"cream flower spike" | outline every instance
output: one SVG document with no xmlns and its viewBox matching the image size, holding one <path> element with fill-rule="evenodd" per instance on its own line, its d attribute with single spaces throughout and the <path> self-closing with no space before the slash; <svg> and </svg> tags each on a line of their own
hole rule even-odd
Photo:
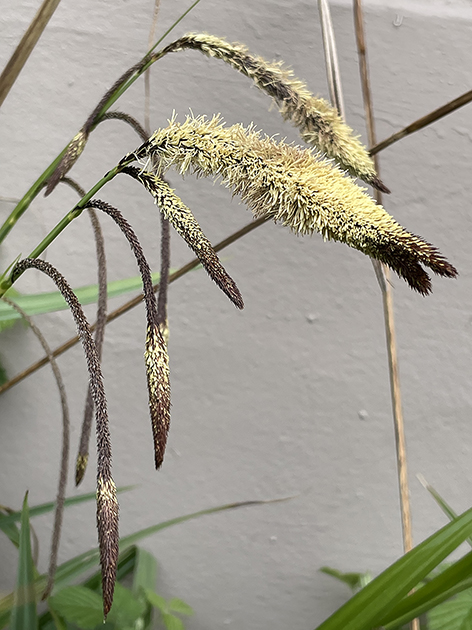
<svg viewBox="0 0 472 630">
<path fill-rule="evenodd" d="M 165 47 L 157 56 L 186 49 L 199 50 L 207 56 L 223 60 L 237 70 L 252 79 L 258 88 L 265 92 L 275 100 L 284 119 L 292 122 L 299 130 L 304 141 L 324 153 L 327 157 L 332 158 L 346 171 L 383 192 L 390 192 L 377 176 L 374 163 L 368 152 L 353 131 L 326 100 L 314 96 L 303 82 L 293 76 L 293 72 L 277 62 L 268 62 L 260 57 L 251 55 L 242 44 L 232 44 L 221 38 L 206 34 L 194 34 L 190 33 Z"/>
<path fill-rule="evenodd" d="M 143 164 L 151 163 L 150 157 L 157 158 L 161 174 L 174 165 L 183 176 L 189 171 L 199 176 L 212 176 L 217 178 L 245 201 L 256 217 L 270 217 L 300 234 L 321 233 L 325 239 L 341 241 L 386 264 L 404 278 L 412 288 L 425 295 L 431 291 L 431 280 L 421 265 L 428 267 L 436 274 L 455 278 L 457 271 L 434 246 L 404 229 L 386 211 L 329 160 L 321 159 L 309 149 L 304 149 L 262 136 L 251 127 L 245 128 L 240 125 L 225 127 L 217 116 L 211 119 L 188 117 L 184 124 L 180 124 L 172 120 L 167 128 L 156 131 L 146 142 L 131 155 Z M 122 160 L 129 160 L 129 155 Z"/>
</svg>

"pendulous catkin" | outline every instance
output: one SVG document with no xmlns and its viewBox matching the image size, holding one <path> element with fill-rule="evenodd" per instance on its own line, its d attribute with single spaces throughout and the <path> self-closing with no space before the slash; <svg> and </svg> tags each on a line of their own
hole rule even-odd
<svg viewBox="0 0 472 630">
<path fill-rule="evenodd" d="M 122 161 L 128 163 L 130 155 L 145 165 L 151 157 L 158 160 L 160 174 L 174 165 L 182 175 L 190 171 L 199 176 L 212 176 L 217 178 L 248 204 L 255 217 L 270 217 L 300 234 L 321 233 L 325 239 L 341 241 L 388 265 L 407 281 L 412 288 L 426 295 L 431 291 L 431 281 L 422 264 L 441 276 L 456 277 L 457 271 L 440 253 L 436 248 L 419 237 L 406 231 L 387 212 L 329 160 L 321 159 L 311 150 L 285 144 L 263 136 L 251 127 L 245 128 L 240 125 L 225 127 L 217 116 L 211 119 L 188 117 L 182 125 L 172 120 L 167 128 L 156 131 L 149 140 Z"/>
<path fill-rule="evenodd" d="M 306 143 L 324 153 L 327 157 L 332 158 L 345 170 L 383 192 L 390 192 L 377 175 L 373 159 L 353 131 L 326 100 L 314 96 L 308 89 L 305 83 L 293 76 L 293 72 L 279 62 L 269 62 L 258 56 L 251 55 L 245 46 L 237 43 L 233 44 L 212 35 L 189 33 L 169 45 L 161 51 L 155 54 L 155 59 L 169 52 L 175 52 L 186 49 L 198 50 L 207 56 L 223 60 L 232 67 L 253 80 L 256 86 L 274 99 L 283 118 L 299 129 L 301 136 Z"/>
</svg>

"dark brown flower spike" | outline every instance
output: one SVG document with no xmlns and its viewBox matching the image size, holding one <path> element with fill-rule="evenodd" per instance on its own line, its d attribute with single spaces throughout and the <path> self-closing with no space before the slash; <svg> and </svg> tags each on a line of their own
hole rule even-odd
<svg viewBox="0 0 472 630">
<path fill-rule="evenodd" d="M 165 217 L 193 251 L 198 258 L 209 275 L 219 287 L 240 310 L 244 307 L 243 299 L 236 284 L 226 271 L 219 259 L 210 242 L 206 237 L 191 211 L 160 176 L 147 171 L 142 171 L 135 167 L 125 167 L 122 172 L 127 173 L 142 183 L 154 198 L 156 203 Z"/>
<path fill-rule="evenodd" d="M 314 97 L 303 82 L 293 76 L 292 71 L 286 68 L 280 63 L 267 61 L 260 57 L 251 55 L 242 44 L 232 44 L 221 38 L 206 34 L 194 34 L 190 33 L 170 44 L 161 51 L 156 53 L 152 58 L 157 58 L 169 52 L 175 52 L 186 49 L 198 50 L 208 56 L 222 60 L 254 81 L 255 85 L 274 99 L 283 118 L 290 121 L 298 128 L 303 139 L 310 145 L 318 149 L 334 160 L 351 174 L 385 193 L 390 192 L 377 176 L 374 163 L 368 152 L 351 129 L 328 102 L 323 99 Z"/>
<path fill-rule="evenodd" d="M 33 332 L 41 344 L 51 366 L 57 385 L 60 397 L 62 412 L 62 450 L 57 495 L 49 561 L 47 585 L 42 595 L 42 599 L 46 599 L 52 591 L 57 567 L 57 561 L 62 527 L 64 506 L 68 472 L 68 468 L 70 445 L 70 417 L 65 386 L 62 377 L 59 367 L 50 347 L 45 338 L 30 316 L 20 307 L 14 302 L 5 296 L 1 298 L 19 313 L 23 319 L 27 322 Z"/>
<path fill-rule="evenodd" d="M 111 471 L 111 443 L 106 399 L 100 363 L 86 317 L 76 296 L 62 274 L 48 262 L 38 259 L 23 259 L 16 264 L 11 275 L 12 283 L 27 269 L 36 268 L 50 277 L 54 282 L 66 301 L 73 315 L 85 354 L 95 407 L 97 443 L 97 523 L 100 553 L 104 613 L 105 617 L 111 608 L 116 578 L 118 554 L 118 504 L 115 485 Z"/>
<path fill-rule="evenodd" d="M 421 266 L 423 264 L 439 275 L 455 278 L 457 271 L 434 246 L 404 229 L 379 205 L 337 167 L 330 161 L 321 159 L 311 151 L 263 137 L 251 127 L 245 128 L 240 125 L 225 127 L 217 116 L 210 120 L 188 117 L 185 123 L 179 124 L 173 119 L 167 128 L 156 131 L 148 141 L 124 159 L 129 160 L 130 155 L 144 164 L 151 159 L 158 160 L 159 173 L 165 173 L 170 166 L 175 165 L 182 175 L 189 171 L 199 176 L 213 176 L 229 187 L 247 203 L 255 217 L 270 217 L 301 234 L 321 233 L 324 238 L 341 241 L 388 265 L 409 283 L 412 288 L 425 295 L 431 291 L 430 278 Z M 157 198 L 163 187 L 155 176 L 155 181 L 144 171 L 138 176 Z M 172 204 L 176 210 L 180 207 L 177 201 Z M 188 210 L 184 206 L 182 210 L 185 217 Z"/>
<path fill-rule="evenodd" d="M 99 360 L 101 361 L 107 314 L 107 276 L 105 247 L 103 235 L 97 215 L 93 208 L 87 208 L 91 222 L 95 240 L 98 272 L 98 286 L 97 317 L 95 327 L 95 343 Z M 75 482 L 78 487 L 85 474 L 89 456 L 89 447 L 94 407 L 90 385 L 87 390 L 79 447 L 76 462 Z M 68 185 L 76 191 L 81 198 L 85 196 L 85 190 L 74 180 L 66 176 L 62 178 L 61 182 Z"/>
<path fill-rule="evenodd" d="M 100 200 L 91 200 L 88 205 L 98 209 L 109 215 L 117 224 L 127 239 L 134 254 L 143 280 L 143 292 L 146 310 L 147 322 L 147 329 L 145 359 L 149 399 L 149 405 L 152 427 L 156 468 L 160 467 L 163 461 L 170 422 L 170 390 L 169 367 L 167 348 L 160 330 L 157 309 L 157 303 L 152 281 L 151 271 L 139 241 L 133 229 L 118 209 Z"/>
<path fill-rule="evenodd" d="M 97 312 L 95 335 L 94 339 L 99 359 L 101 362 L 106 323 L 107 311 L 107 278 L 106 259 L 103 235 L 99 221 L 94 208 L 87 208 L 92 225 L 95 240 L 97 260 L 98 278 L 98 289 Z M 91 388 L 89 385 L 86 397 L 79 449 L 76 461 L 76 465 L 75 482 L 77 487 L 80 484 L 85 474 L 88 460 L 90 437 L 93 417 L 94 405 Z"/>
</svg>

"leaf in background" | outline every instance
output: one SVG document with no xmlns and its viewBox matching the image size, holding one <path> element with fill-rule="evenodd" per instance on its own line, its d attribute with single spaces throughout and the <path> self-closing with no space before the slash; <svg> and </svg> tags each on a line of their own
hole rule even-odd
<svg viewBox="0 0 472 630">
<path fill-rule="evenodd" d="M 13 544 L 17 547 L 19 547 L 20 531 L 19 527 L 14 522 L 4 523 L 2 520 L 3 517 L 9 516 L 14 512 L 8 508 L 4 506 L 0 506 L 0 530 L 4 532 Z"/>
<path fill-rule="evenodd" d="M 145 595 L 149 603 L 155 608 L 159 610 L 163 614 L 168 611 L 168 605 L 166 599 L 154 592 L 154 590 L 146 588 L 145 591 Z"/>
<path fill-rule="evenodd" d="M 452 600 L 444 603 L 428 613 L 428 630 L 470 630 L 472 627 L 472 593 L 470 590 L 460 594 Z"/>
<path fill-rule="evenodd" d="M 17 585 L 15 590 L 13 607 L 11 613 L 10 630 L 37 630 L 38 622 L 36 608 L 36 601 L 33 582 L 34 582 L 35 573 L 31 550 L 31 540 L 27 498 L 29 493 L 26 493 L 23 505 L 21 520 Z"/>
<path fill-rule="evenodd" d="M 75 624 L 84 630 L 92 630 L 97 626 L 103 623 L 103 604 L 101 596 L 87 588 L 82 586 L 70 586 L 62 589 L 48 599 L 49 606 L 57 613 L 67 621 Z"/>
<path fill-rule="evenodd" d="M 344 583 L 355 592 L 361 589 L 373 580 L 370 572 L 360 573 L 351 572 L 345 573 L 330 567 L 321 567 L 319 571 L 327 574 Z"/>
<path fill-rule="evenodd" d="M 157 562 L 155 557 L 150 553 L 143 549 L 138 547 L 137 552 L 136 565 L 133 577 L 133 584 L 132 589 L 137 596 L 142 590 L 149 589 L 153 590 L 155 588 L 157 575 Z"/>
<path fill-rule="evenodd" d="M 30 295 L 22 295 L 18 294 L 14 297 L 9 291 L 8 296 L 30 316 L 63 310 L 66 310 L 68 307 L 60 292 L 57 291 Z M 113 298 L 134 291 L 139 291 L 142 287 L 142 281 L 140 276 L 137 276 L 108 283 L 107 298 Z M 21 316 L 9 305 L 0 300 L 0 331 L 4 328 L 13 325 Z M 96 302 L 98 298 L 98 285 L 94 284 L 74 289 L 74 291 L 82 305 L 90 304 Z M 160 274 L 157 272 L 152 274 L 153 283 L 158 283 Z"/>
<path fill-rule="evenodd" d="M 162 617 L 165 626 L 167 630 L 184 630 L 184 626 L 182 620 L 177 617 L 169 613 L 162 613 Z"/>
<path fill-rule="evenodd" d="M 182 600 L 178 598 L 172 598 L 168 603 L 169 611 L 176 612 L 183 615 L 192 616 L 194 613 L 192 607 Z"/>
<path fill-rule="evenodd" d="M 316 630 L 366 630 L 378 625 L 381 621 L 409 592 L 414 587 L 436 567 L 472 533 L 472 509 L 469 509 L 455 520 L 438 531 L 412 550 L 395 562 L 319 626 Z"/>
<path fill-rule="evenodd" d="M 110 610 L 108 618 L 110 622 L 114 622 L 117 628 L 134 628 L 138 619 L 143 617 L 146 611 L 146 603 L 138 598 L 128 589 L 117 582 L 115 586 L 113 605 Z"/>
<path fill-rule="evenodd" d="M 199 517 L 237 508 L 285 501 L 294 497 L 289 497 L 280 499 L 237 502 L 203 510 L 165 521 L 143 529 L 120 539 L 120 551 L 123 552 L 140 540 L 161 530 Z M 99 558 L 99 549 L 92 549 L 77 556 L 59 566 L 56 573 L 55 585 L 63 584 L 76 578 L 83 573 L 94 569 L 98 566 Z M 0 630 L 7 624 L 13 603 L 13 593 L 0 599 Z M 41 595 L 46 585 L 47 575 L 42 575 L 35 582 L 34 587 L 37 598 Z M 55 504 L 43 504 L 47 506 Z"/>
</svg>

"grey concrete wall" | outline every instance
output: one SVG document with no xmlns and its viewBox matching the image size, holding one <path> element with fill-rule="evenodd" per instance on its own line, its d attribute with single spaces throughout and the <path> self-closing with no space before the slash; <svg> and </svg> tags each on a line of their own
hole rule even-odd
<svg viewBox="0 0 472 630">
<path fill-rule="evenodd" d="M 170 288 L 172 426 L 165 464 L 159 473 L 154 472 L 143 363 L 144 316 L 140 307 L 107 327 L 104 368 L 111 418 L 116 484 L 138 484 L 135 490 L 120 497 L 122 535 L 165 519 L 226 502 L 300 495 L 291 501 L 207 517 L 163 532 L 144 543 L 160 562 L 158 588 L 165 595 L 182 597 L 196 610 L 187 628 L 311 629 L 348 598 L 348 590 L 317 571 L 324 564 L 347 570 L 380 571 L 401 554 L 401 531 L 381 300 L 369 258 L 339 243 L 324 243 L 320 237 L 298 238 L 280 226 L 267 224 L 224 251 L 223 260 L 243 293 L 247 308 L 238 313 L 201 270 L 188 275 Z M 472 305 L 470 179 L 472 148 L 471 105 L 466 107 L 388 149 L 381 156 L 382 177 L 392 190 L 385 207 L 400 223 L 435 244 L 461 271 L 457 281 L 435 279 L 433 296 L 421 298 L 396 277 L 393 281 L 409 458 L 415 542 L 419 542 L 446 522 L 414 475 L 421 472 L 458 511 L 471 507 L 471 367 Z M 107 87 L 145 52 L 153 1 L 63 1 L 0 112 L 2 159 L 0 195 L 18 199 L 73 135 Z M 366 3 L 366 28 L 378 137 L 384 137 L 471 88 L 471 2 L 415 2 L 379 0 Z M 250 50 L 267 58 L 284 60 L 318 93 L 327 97 L 317 4 L 303 0 L 203 1 L 174 32 L 205 31 L 247 44 Z M 45 368 L 1 397 L 0 503 L 18 507 L 27 488 L 33 505 L 55 495 L 60 441 L 60 410 L 50 371 Z M 152 127 L 164 126 L 174 110 L 180 115 L 220 113 L 228 123 L 252 121 L 266 132 L 298 142 L 297 135 L 255 87 L 221 63 L 189 51 L 164 58 L 152 69 Z M 170 174 L 172 183 L 214 243 L 250 220 L 249 212 L 227 190 L 209 182 Z M 30 251 L 76 201 L 72 192 L 62 187 L 50 199 L 38 198 L 0 251 L 3 264 Z M 132 131 L 110 121 L 97 129 L 74 172 L 81 185 L 88 187 L 138 143 Z M 351 3 L 338 2 L 333 10 L 349 124 L 365 136 Z M 135 226 L 153 267 L 158 269 L 159 219 L 150 198 L 124 178 L 109 185 L 101 195 L 118 206 Z M 47 255 L 77 287 L 95 281 L 94 247 L 85 215 L 48 249 Z M 0 1 L 0 59 L 5 63 L 38 7 L 37 0 Z M 60 559 L 65 559 L 96 544 L 94 505 L 67 511 Z M 0 336 L 2 360 L 12 376 L 42 355 L 31 333 L 19 325 Z M 77 443 L 87 376 L 79 347 L 60 358 L 73 411 L 73 446 Z M 111 279 L 136 275 L 135 263 L 116 227 L 103 219 Z M 37 319 L 52 345 L 67 339 L 75 330 L 68 312 Z M 12 588 L 17 554 L 0 538 L 0 592 Z M 143 83 L 138 81 L 118 106 L 143 119 Z M 188 5 L 187 0 L 163 1 L 158 32 L 162 33 Z M 40 567 L 46 569 L 51 517 L 34 521 L 41 544 Z M 17 286 L 24 292 L 52 290 L 48 280 L 30 271 Z M 186 246 L 173 235 L 172 266 L 177 267 L 192 258 Z M 80 491 L 94 489 L 94 461 Z M 5 199 L 0 208 L 5 217 L 13 205 Z"/>
</svg>

